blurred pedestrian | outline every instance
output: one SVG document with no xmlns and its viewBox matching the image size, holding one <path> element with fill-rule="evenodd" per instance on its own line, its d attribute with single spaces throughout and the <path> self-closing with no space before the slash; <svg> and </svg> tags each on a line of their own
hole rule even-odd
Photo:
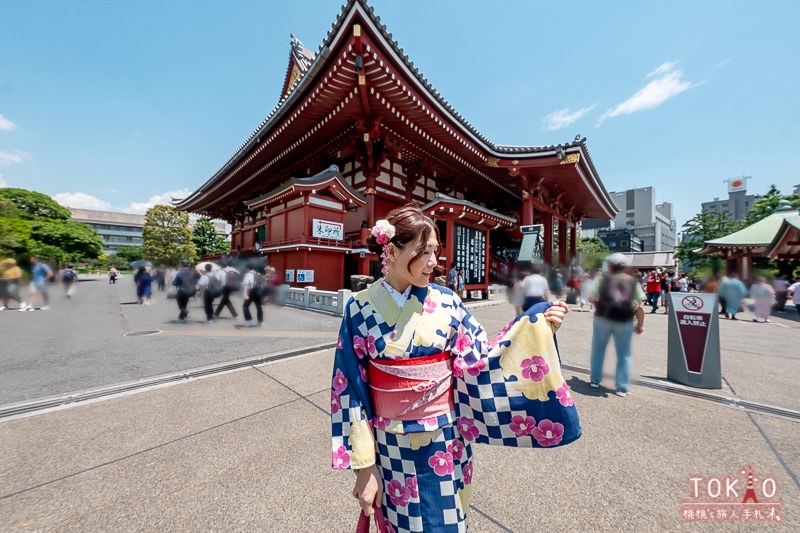
<svg viewBox="0 0 800 533">
<path fill-rule="evenodd" d="M 222 286 L 222 295 L 216 309 L 215 316 L 219 317 L 223 309 L 226 307 L 234 319 L 238 318 L 238 314 L 230 300 L 230 295 L 235 292 L 241 289 L 241 277 L 239 271 L 234 267 L 230 265 L 228 259 L 224 257 L 220 260 L 223 267 L 216 274 Z"/>
<path fill-rule="evenodd" d="M 165 289 L 166 281 L 167 274 L 165 265 L 161 264 L 154 272 L 154 280 L 157 286 L 157 290 L 162 293 Z"/>
<path fill-rule="evenodd" d="M 109 270 L 108 273 L 109 284 L 115 284 L 118 276 L 119 274 L 118 270 L 116 269 L 114 265 L 112 265 Z"/>
<path fill-rule="evenodd" d="M 525 290 L 523 281 L 530 273 L 526 271 L 521 271 L 518 276 L 518 278 L 511 289 L 511 302 L 514 307 L 515 317 L 521 315 L 523 306 L 525 302 Z"/>
<path fill-rule="evenodd" d="M 789 275 L 784 273 L 785 274 L 780 274 L 774 279 L 772 284 L 775 294 L 775 310 L 779 313 L 784 313 L 788 295 L 789 285 L 790 287 Z"/>
<path fill-rule="evenodd" d="M 37 300 L 37 296 L 40 296 L 44 305 L 39 309 L 44 310 L 49 310 L 48 282 L 54 278 L 54 274 L 52 270 L 46 263 L 42 262 L 36 257 L 31 257 L 32 273 L 32 280 L 29 286 L 29 298 L 27 304 L 22 307 L 19 311 L 30 311 L 34 310 L 34 304 Z"/>
<path fill-rule="evenodd" d="M 789 286 L 788 291 L 788 296 L 791 298 L 796 310 L 799 315 L 800 313 L 800 276 L 798 276 L 793 284 Z"/>
<path fill-rule="evenodd" d="M 668 313 L 669 303 L 669 295 L 671 288 L 671 282 L 669 274 L 665 271 L 666 272 L 662 272 L 660 282 L 661 301 L 666 313 L 664 314 Z"/>
<path fill-rule="evenodd" d="M 62 271 L 61 276 L 61 281 L 65 294 L 68 299 L 73 297 L 75 288 L 74 283 L 77 281 L 78 277 L 73 269 L 73 265 L 68 264 L 66 268 Z"/>
<path fill-rule="evenodd" d="M 762 276 L 750 287 L 750 296 L 754 301 L 754 322 L 759 322 L 759 319 L 763 319 L 763 322 L 770 322 L 769 318 L 773 304 L 775 300 L 775 292 L 773 287 L 768 283 L 766 278 Z"/>
<path fill-rule="evenodd" d="M 736 315 L 740 310 L 743 298 L 748 294 L 745 286 L 738 277 L 737 272 L 732 272 L 728 274 L 727 279 L 720 284 L 719 293 L 725 300 L 725 317 L 728 319 L 737 320 Z"/>
<path fill-rule="evenodd" d="M 537 265 L 533 265 L 531 269 L 531 273 L 523 279 L 523 285 L 525 293 L 525 299 L 523 305 L 523 312 L 528 310 L 529 308 L 537 303 L 545 302 L 549 300 L 549 286 L 546 278 L 541 273 L 541 266 Z"/>
<path fill-rule="evenodd" d="M 140 290 L 141 294 L 141 299 L 140 303 L 144 305 L 152 305 L 152 284 L 154 280 L 150 266 L 145 266 L 142 274 L 139 279 L 138 284 L 141 288 Z"/>
<path fill-rule="evenodd" d="M 22 271 L 17 265 L 15 258 L 8 258 L 0 261 L 0 298 L 2 298 L 2 304 L 0 307 L 0 311 L 8 309 L 9 300 L 14 300 L 23 306 L 22 300 L 19 295 L 19 282 L 22 277 Z"/>
<path fill-rule="evenodd" d="M 185 323 L 186 319 L 189 314 L 187 308 L 189 299 L 195 295 L 197 290 L 196 287 L 195 275 L 189 268 L 190 263 L 188 259 L 181 260 L 182 267 L 173 278 L 172 284 L 177 288 L 176 295 L 176 300 L 180 311 L 178 321 Z"/>
<path fill-rule="evenodd" d="M 591 368 L 590 387 L 599 388 L 601 383 L 604 359 L 609 340 L 613 336 L 617 354 L 616 377 L 616 395 L 624 397 L 630 393 L 630 374 L 633 331 L 640 335 L 643 331 L 644 313 L 641 303 L 643 291 L 639 280 L 626 273 L 625 269 L 629 264 L 626 255 L 616 252 L 605 259 L 609 271 L 596 277 L 591 289 L 591 300 L 595 306 L 591 351 Z M 637 322 L 634 327 L 633 320 L 634 316 Z"/>
<path fill-rule="evenodd" d="M 212 271 L 212 263 L 207 263 L 204 268 L 204 272 L 197 284 L 202 291 L 203 304 L 206 317 L 206 324 L 214 323 L 214 309 L 213 307 L 214 299 L 222 294 L 222 285 L 217 276 Z"/>
<path fill-rule="evenodd" d="M 580 286 L 580 292 L 579 311 L 583 312 L 586 305 L 588 304 L 588 311 L 592 311 L 593 307 L 590 298 L 592 282 L 593 280 L 591 274 L 587 272 L 581 275 Z"/>
<path fill-rule="evenodd" d="M 646 294 L 647 302 L 651 307 L 651 314 L 655 314 L 659 306 L 658 305 L 658 300 L 661 294 L 661 281 L 659 276 L 655 270 L 651 270 L 646 279 Z"/>
<path fill-rule="evenodd" d="M 458 275 L 457 264 L 452 261 L 450 270 L 448 272 L 448 278 L 447 284 L 449 289 L 458 295 Z"/>
<path fill-rule="evenodd" d="M 253 265 L 248 263 L 246 266 L 246 272 L 243 279 L 243 294 L 244 298 L 243 311 L 245 322 L 245 326 L 250 327 L 262 326 L 263 322 L 263 312 L 261 300 L 262 296 L 257 289 L 258 282 L 256 278 L 261 276 L 254 270 Z M 251 303 L 255 306 L 258 321 L 254 321 L 250 309 Z"/>
</svg>

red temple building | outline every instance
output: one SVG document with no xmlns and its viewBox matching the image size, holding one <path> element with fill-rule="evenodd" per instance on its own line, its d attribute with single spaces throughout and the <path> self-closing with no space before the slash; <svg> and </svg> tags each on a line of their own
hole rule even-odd
<svg viewBox="0 0 800 533">
<path fill-rule="evenodd" d="M 486 290 L 494 275 L 508 268 L 496 250 L 520 248 L 521 225 L 544 224 L 543 260 L 546 264 L 566 265 L 576 253 L 576 224 L 583 218 L 613 218 L 617 210 L 599 178 L 583 138 L 548 146 L 500 146 L 485 138 L 438 93 L 410 61 L 364 0 L 349 0 L 316 54 L 294 37 L 280 100 L 272 112 L 212 177 L 176 208 L 228 221 L 232 226 L 232 250 L 249 254 L 258 250 L 290 284 L 332 290 L 349 287 L 351 274 L 380 274 L 380 259 L 364 247 L 368 229 L 394 207 L 416 201 L 439 225 L 443 246 L 440 256 L 443 268 L 455 260 L 465 271 L 467 290 Z"/>
</svg>

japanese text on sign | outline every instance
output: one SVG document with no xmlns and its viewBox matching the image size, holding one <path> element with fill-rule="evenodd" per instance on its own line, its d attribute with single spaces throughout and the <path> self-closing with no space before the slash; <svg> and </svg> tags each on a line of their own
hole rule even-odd
<svg viewBox="0 0 800 533">
<path fill-rule="evenodd" d="M 462 269 L 465 285 L 472 284 L 481 284 L 485 282 L 486 268 L 486 232 L 482 230 L 470 228 L 459 224 L 454 224 L 455 235 L 454 260 L 458 266 Z"/>
<path fill-rule="evenodd" d="M 343 224 L 341 223 L 326 221 L 318 219 L 312 219 L 312 236 L 316 238 L 322 238 L 336 240 L 343 240 Z"/>
</svg>

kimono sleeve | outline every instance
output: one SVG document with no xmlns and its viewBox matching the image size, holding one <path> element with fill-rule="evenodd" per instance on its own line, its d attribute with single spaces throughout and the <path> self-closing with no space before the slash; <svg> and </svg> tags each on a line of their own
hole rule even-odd
<svg viewBox="0 0 800 533">
<path fill-rule="evenodd" d="M 451 341 L 451 348 L 454 358 L 455 393 L 458 431 L 465 440 L 497 445 L 521 447 L 552 447 L 567 444 L 579 438 L 582 430 L 570 390 L 562 375 L 552 327 L 545 319 L 543 313 L 553 304 L 547 303 L 537 304 L 511 322 L 492 341 L 488 340 L 484 329 L 462 303 L 455 308 L 454 319 L 455 333 Z"/>
<path fill-rule="evenodd" d="M 334 360 L 331 390 L 332 465 L 334 469 L 361 469 L 374 465 L 376 461 L 376 447 L 371 424 L 371 408 L 366 380 L 366 371 L 368 356 L 361 351 L 357 352 L 354 346 L 354 325 L 350 308 L 358 305 L 352 298 L 346 307 L 339 335 Z"/>
</svg>

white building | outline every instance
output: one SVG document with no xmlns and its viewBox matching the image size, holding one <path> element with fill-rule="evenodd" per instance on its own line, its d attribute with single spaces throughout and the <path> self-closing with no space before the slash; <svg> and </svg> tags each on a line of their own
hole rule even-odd
<svg viewBox="0 0 800 533">
<path fill-rule="evenodd" d="M 652 186 L 643 188 L 631 189 L 621 192 L 610 192 L 613 202 L 620 208 L 614 221 L 614 227 L 619 228 L 626 227 L 632 230 L 642 242 L 643 251 L 654 251 L 658 252 L 675 250 L 676 242 L 676 224 L 672 210 L 672 204 L 668 202 L 655 204 L 655 190 Z"/>
</svg>

